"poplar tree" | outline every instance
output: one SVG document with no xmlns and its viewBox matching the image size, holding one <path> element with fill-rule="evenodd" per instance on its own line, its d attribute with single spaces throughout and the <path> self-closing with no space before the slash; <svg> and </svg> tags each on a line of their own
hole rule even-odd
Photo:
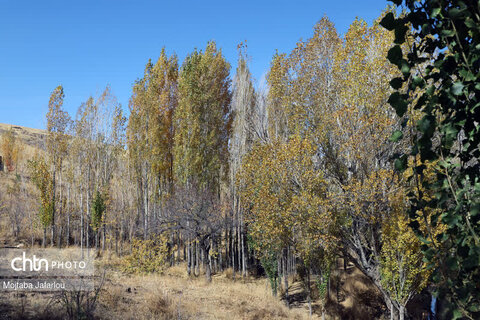
<svg viewBox="0 0 480 320">
<path fill-rule="evenodd" d="M 57 209 L 56 204 L 56 198 L 57 186 L 60 190 L 60 198 L 58 202 L 61 204 L 62 199 L 62 195 L 61 191 L 62 185 L 61 177 L 63 160 L 67 152 L 68 140 L 66 133 L 71 120 L 67 112 L 62 109 L 63 105 L 64 93 L 62 86 L 58 86 L 51 94 L 48 106 L 48 111 L 46 115 L 47 125 L 47 153 L 49 157 L 49 161 L 52 168 L 53 197 L 52 202 L 52 223 L 51 244 L 54 245 L 55 237 L 55 214 Z M 60 205 L 58 209 L 61 215 L 62 210 L 62 206 Z M 57 172 L 59 176 L 58 178 L 59 182 L 57 184 Z"/>
<path fill-rule="evenodd" d="M 230 103 L 231 99 L 229 71 L 230 66 L 223 56 L 222 51 L 216 47 L 215 42 L 209 42 L 204 52 L 196 50 L 187 57 L 182 66 L 179 79 L 179 104 L 174 116 L 175 133 L 174 144 L 174 171 L 176 179 L 181 185 L 190 185 L 195 184 L 202 188 L 207 188 L 218 194 L 220 186 L 221 179 L 225 177 L 225 171 L 227 167 L 228 151 L 228 141 L 230 134 L 231 120 Z"/>
<path fill-rule="evenodd" d="M 391 12 L 383 18 L 381 24 L 395 34 L 394 44 L 387 53 L 390 62 L 397 67 L 400 74 L 389 83 L 395 91 L 390 95 L 389 102 L 399 116 L 405 119 L 404 124 L 411 123 L 410 130 L 396 130 L 392 136 L 393 141 L 404 140 L 411 148 L 396 158 L 395 165 L 399 171 L 412 170 L 410 178 L 411 188 L 408 194 L 411 206 L 409 212 L 410 224 L 421 241 L 425 260 L 434 271 L 433 278 L 444 303 L 450 314 L 444 316 L 453 319 L 478 319 L 480 315 L 480 291 L 478 279 L 480 275 L 480 140 L 479 112 L 480 94 L 479 76 L 480 32 L 480 7 L 478 1 L 442 1 L 436 0 L 428 1 L 396 0 L 392 2 L 405 8 L 405 13 L 397 17 Z M 439 225 L 446 229 L 440 235 L 435 232 Z M 433 171 L 434 179 L 428 176 L 428 171 Z M 410 131 L 410 135 L 403 134 Z"/>
<path fill-rule="evenodd" d="M 254 119 L 256 97 L 251 74 L 248 68 L 248 57 L 245 52 L 246 50 L 246 44 L 241 43 L 238 47 L 239 55 L 235 77 L 233 82 L 232 103 L 233 122 L 231 138 L 229 146 L 230 172 L 230 181 L 234 218 L 233 216 L 234 225 L 236 228 L 239 270 L 241 270 L 243 278 L 247 276 L 246 241 L 246 232 L 243 215 L 243 210 L 240 203 L 240 198 L 235 183 L 242 164 L 243 159 L 251 147 L 254 139 Z M 235 252 L 233 244 L 231 244 L 233 275 L 235 278 Z M 235 240 L 230 237 L 229 241 Z"/>
<path fill-rule="evenodd" d="M 183 191 L 181 192 L 197 196 L 199 207 L 209 207 L 210 201 L 219 202 L 222 181 L 226 180 L 228 169 L 228 141 L 230 137 L 231 119 L 230 103 L 231 99 L 229 71 L 230 67 L 214 42 L 209 42 L 204 52 L 196 50 L 185 59 L 180 72 L 179 81 L 179 99 L 178 106 L 174 114 L 174 122 L 175 132 L 173 149 L 174 161 L 174 180 Z M 188 221 L 183 225 L 177 225 L 190 236 L 186 241 L 188 246 L 187 250 L 189 259 L 188 264 L 190 270 L 192 263 L 192 242 L 201 240 L 193 233 L 187 230 L 194 221 Z M 201 248 L 208 257 L 207 271 L 210 270 L 210 244 L 202 243 Z M 211 231 L 207 239 L 215 244 L 216 238 Z M 202 192 L 213 196 L 214 200 L 201 196 Z M 198 246 L 194 246 L 197 248 L 195 256 L 199 258 Z M 206 278 L 210 281 L 208 273 Z"/>
<path fill-rule="evenodd" d="M 138 212 L 143 214 L 144 237 L 147 237 L 150 214 L 154 219 L 158 214 L 158 210 L 162 205 L 163 198 L 171 192 L 173 185 L 173 144 L 174 128 L 172 120 L 177 104 L 177 89 L 178 63 L 176 55 L 168 56 L 163 48 L 155 65 L 149 61 L 145 68 L 144 76 L 135 83 L 130 101 L 130 114 L 127 133 L 130 159 L 133 167 L 138 188 L 137 192 Z M 153 194 L 155 202 L 150 199 Z"/>
<path fill-rule="evenodd" d="M 54 199 L 53 184 L 53 180 L 47 164 L 44 159 L 38 158 L 28 162 L 28 165 L 32 180 L 39 192 L 39 197 L 40 203 L 38 216 L 42 227 L 43 227 L 43 234 L 42 247 L 46 246 L 46 232 L 47 227 L 52 225 L 53 221 Z"/>
</svg>

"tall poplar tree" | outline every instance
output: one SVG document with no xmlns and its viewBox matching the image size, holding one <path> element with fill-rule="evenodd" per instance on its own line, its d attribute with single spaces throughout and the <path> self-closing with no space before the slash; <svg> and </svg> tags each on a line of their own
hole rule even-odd
<svg viewBox="0 0 480 320">
<path fill-rule="evenodd" d="M 224 176 L 227 167 L 228 151 L 228 141 L 230 134 L 231 120 L 230 103 L 231 99 L 229 74 L 230 66 L 223 56 L 222 51 L 216 47 L 215 42 L 209 42 L 204 52 L 196 50 L 188 56 L 182 66 L 179 81 L 179 104 L 174 116 L 175 133 L 174 144 L 174 170 L 177 181 L 184 185 L 197 185 L 201 188 L 208 188 L 218 194 L 221 180 Z"/>
<path fill-rule="evenodd" d="M 163 198 L 171 192 L 173 185 L 173 137 L 174 133 L 173 114 L 177 106 L 177 94 L 178 60 L 175 54 L 169 57 L 168 57 L 164 48 L 154 66 L 149 60 L 145 68 L 144 76 L 135 83 L 130 103 L 130 114 L 127 133 L 130 159 L 133 167 L 137 184 L 137 194 L 138 212 L 143 214 L 144 237 L 147 237 L 149 221 L 157 216 L 162 204 Z M 152 196 L 154 201 L 150 201 Z"/>
<path fill-rule="evenodd" d="M 240 202 L 240 198 L 236 186 L 235 181 L 240 170 L 243 159 L 251 147 L 254 139 L 254 118 L 256 98 L 251 74 L 248 68 L 248 57 L 245 52 L 246 43 L 238 45 L 239 55 L 235 77 L 233 82 L 232 103 L 233 121 L 231 138 L 229 146 L 230 160 L 230 183 L 234 217 L 232 219 L 236 228 L 238 266 L 242 273 L 245 278 L 247 274 L 246 257 L 246 233 L 243 215 L 243 211 Z M 232 245 L 232 260 L 233 274 L 235 278 L 235 261 L 233 243 Z"/>
<path fill-rule="evenodd" d="M 68 140 L 66 133 L 71 120 L 67 112 L 62 109 L 63 105 L 64 93 L 63 88 L 60 84 L 51 94 L 48 106 L 48 111 L 46 116 L 47 122 L 47 151 L 52 169 L 53 190 L 52 209 L 52 223 L 51 244 L 54 245 L 55 237 L 55 214 L 57 209 L 59 209 L 61 215 L 62 206 L 56 207 L 56 197 L 57 187 L 61 190 L 62 167 L 63 161 L 67 152 Z M 61 205 L 62 197 L 61 192 L 59 202 Z M 59 181 L 57 184 L 57 178 Z"/>
</svg>

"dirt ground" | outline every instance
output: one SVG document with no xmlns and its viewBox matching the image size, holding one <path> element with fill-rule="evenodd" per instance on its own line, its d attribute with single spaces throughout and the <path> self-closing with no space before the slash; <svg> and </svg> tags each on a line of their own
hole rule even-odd
<svg viewBox="0 0 480 320">
<path fill-rule="evenodd" d="M 314 299 L 312 303 L 313 315 L 309 316 L 306 291 L 302 283 L 291 276 L 289 290 L 289 309 L 286 305 L 285 297 L 282 290 L 277 297 L 273 297 L 266 278 L 231 279 L 231 269 L 213 276 L 212 283 L 207 283 L 203 276 L 195 277 L 187 277 L 185 265 L 179 265 L 166 269 L 163 274 L 129 275 L 119 272 L 117 262 L 102 261 L 99 270 L 105 270 L 105 278 L 99 276 L 97 283 L 103 283 L 95 302 L 93 292 L 79 297 L 66 294 L 36 293 L 0 293 L 0 319 L 77 319 L 67 313 L 68 308 L 75 311 L 77 307 L 76 299 L 80 299 L 84 318 L 109 319 L 222 319 L 230 320 L 265 319 L 321 319 L 321 303 Z M 362 272 L 350 264 L 345 270 L 341 265 L 331 273 L 328 298 L 326 304 L 326 319 L 386 319 L 386 309 L 377 289 Z M 420 319 L 424 303 L 420 302 L 414 307 L 418 312 L 412 315 L 414 319 Z"/>
</svg>

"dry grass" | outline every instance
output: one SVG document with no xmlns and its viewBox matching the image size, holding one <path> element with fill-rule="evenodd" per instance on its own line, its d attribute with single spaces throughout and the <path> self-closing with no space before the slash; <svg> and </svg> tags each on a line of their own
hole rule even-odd
<svg viewBox="0 0 480 320">
<path fill-rule="evenodd" d="M 121 259 L 105 254 L 98 264 L 98 269 L 108 269 L 107 279 L 101 291 L 94 314 L 96 319 L 224 319 L 232 320 L 267 319 L 321 319 L 319 301 L 313 301 L 314 316 L 309 318 L 307 303 L 301 299 L 294 299 L 289 310 L 279 298 L 273 297 L 267 280 L 263 278 L 231 279 L 231 271 L 226 270 L 223 274 L 214 275 L 212 283 L 207 283 L 203 277 L 187 277 L 185 264 L 167 268 L 163 274 L 127 275 L 117 271 Z M 378 296 L 366 277 L 357 268 L 349 268 L 347 272 L 337 269 L 332 279 L 332 286 L 327 304 L 327 312 L 326 319 L 381 319 L 382 317 L 378 312 L 382 310 Z M 47 294 L 29 294 L 26 298 L 7 294 L 0 297 L 0 320 L 3 314 L 10 318 L 20 319 L 26 315 L 30 318 L 43 319 L 46 310 L 61 318 L 65 315 L 62 305 L 56 302 Z M 292 281 L 289 289 L 290 295 L 302 295 L 301 283 Z M 339 277 L 340 291 L 337 296 L 336 277 Z"/>
<path fill-rule="evenodd" d="M 35 293 L 12 293 L 0 292 L 0 319 L 24 319 L 45 320 L 49 319 L 53 320 L 58 319 L 64 319 L 62 310 L 60 305 L 56 303 L 51 294 Z"/>
<path fill-rule="evenodd" d="M 185 269 L 181 267 L 169 268 L 166 275 L 137 275 L 126 277 L 120 274 L 112 276 L 111 281 L 105 289 L 109 294 L 103 296 L 108 298 L 103 299 L 104 307 L 111 310 L 108 305 L 116 305 L 118 309 L 123 310 L 122 317 L 126 319 L 148 319 L 152 318 L 163 319 L 226 319 L 232 320 L 237 319 L 307 319 L 308 315 L 305 309 L 289 309 L 279 300 L 271 296 L 270 290 L 266 285 L 266 280 L 231 281 L 224 276 L 215 276 L 212 283 L 208 283 L 202 278 L 189 278 L 185 276 Z M 137 310 L 134 314 L 124 312 L 129 310 Z"/>
<path fill-rule="evenodd" d="M 100 305 L 96 315 L 100 318 L 145 319 L 226 319 L 230 320 L 243 319 L 309 319 L 307 307 L 303 305 L 288 309 L 280 299 L 272 296 L 270 287 L 266 279 L 258 279 L 252 278 L 231 280 L 232 270 L 226 270 L 222 274 L 214 275 L 211 283 L 206 282 L 204 276 L 194 277 L 187 277 L 186 266 L 182 264 L 168 268 L 163 274 L 128 275 L 118 272 L 119 260 L 113 256 L 106 254 L 99 265 L 111 271 L 100 298 Z"/>
</svg>

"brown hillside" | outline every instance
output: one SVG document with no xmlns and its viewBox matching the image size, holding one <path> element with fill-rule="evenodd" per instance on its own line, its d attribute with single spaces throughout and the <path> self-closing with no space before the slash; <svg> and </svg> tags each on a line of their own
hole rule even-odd
<svg viewBox="0 0 480 320">
<path fill-rule="evenodd" d="M 0 137 L 6 131 L 7 131 L 12 127 L 17 138 L 21 140 L 23 144 L 33 147 L 43 149 L 44 147 L 44 139 L 46 134 L 45 130 L 30 128 L 15 125 L 7 124 L 0 123 Z"/>
<path fill-rule="evenodd" d="M 44 154 L 46 130 L 42 130 L 7 124 L 0 123 L 0 143 L 1 145 L 3 135 L 12 127 L 16 140 L 16 144 L 19 148 L 18 159 L 11 172 L 4 166 L 2 171 L 0 171 L 0 246 L 7 245 L 17 245 L 21 242 L 28 243 L 32 243 L 36 237 L 40 236 L 35 231 L 33 238 L 23 233 L 32 228 L 21 228 L 19 235 L 15 231 L 15 225 L 21 224 L 25 226 L 31 226 L 32 218 L 36 216 L 38 209 L 36 190 L 30 180 L 27 168 L 27 162 L 36 156 Z M 12 192 L 13 187 L 20 188 L 14 195 Z M 3 157 L 3 151 L 0 146 L 0 157 Z"/>
</svg>

